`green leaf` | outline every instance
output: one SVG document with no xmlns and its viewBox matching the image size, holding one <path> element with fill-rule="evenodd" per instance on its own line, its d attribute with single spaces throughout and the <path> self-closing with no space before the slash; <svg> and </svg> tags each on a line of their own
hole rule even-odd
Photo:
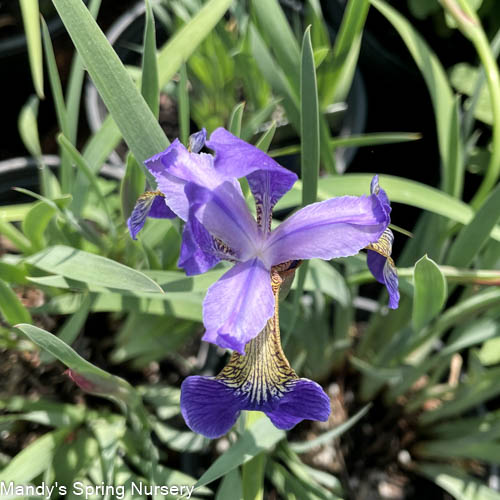
<svg viewBox="0 0 500 500">
<path fill-rule="evenodd" d="M 24 265 L 20 264 L 13 264 L 5 262 L 0 262 L 0 279 L 2 279 L 9 283 L 14 284 L 24 285 L 28 284 L 28 280 L 26 278 L 27 273 Z"/>
<path fill-rule="evenodd" d="M 427 463 L 421 463 L 415 462 L 415 471 L 431 480 L 446 491 L 452 495 L 458 500 L 500 500 L 500 494 L 488 487 L 482 482 L 468 475 L 455 466 Z"/>
<path fill-rule="evenodd" d="M 4 281 L 0 279 L 0 311 L 5 320 L 10 324 L 13 325 L 19 322 L 24 322 L 31 323 L 32 321 L 31 316 L 29 312 L 11 288 Z"/>
<path fill-rule="evenodd" d="M 43 67 L 42 46 L 40 32 L 40 19 L 39 4 L 38 0 L 19 0 L 28 49 L 28 53 L 31 73 L 34 87 L 39 98 L 44 99 L 43 80 Z"/>
<path fill-rule="evenodd" d="M 420 425 L 433 425 L 436 421 L 453 417 L 484 403 L 490 399 L 497 397 L 500 393 L 500 388 L 498 384 L 498 378 L 500 375 L 500 367 L 495 367 L 484 371 L 478 375 L 469 377 L 466 381 L 457 386 L 453 392 L 453 399 L 445 401 L 437 409 L 422 413 L 419 418 Z"/>
<path fill-rule="evenodd" d="M 319 116 L 318 99 L 316 77 L 311 40 L 310 27 L 304 33 L 302 48 L 300 72 L 301 76 L 300 96 L 301 100 L 301 156 L 302 202 L 303 206 L 316 202 L 319 171 L 320 139 L 319 134 Z"/>
<path fill-rule="evenodd" d="M 460 197 L 463 185 L 463 170 L 461 144 L 457 121 L 457 111 L 455 98 L 449 84 L 446 73 L 435 53 L 431 50 L 422 37 L 416 32 L 411 24 L 392 7 L 382 0 L 370 0 L 373 6 L 377 8 L 391 23 L 401 36 L 422 74 L 426 82 L 432 101 L 436 120 L 439 148 L 442 167 L 442 187 L 444 191 L 455 197 Z"/>
<path fill-rule="evenodd" d="M 70 346 L 77 337 L 86 321 L 93 301 L 93 298 L 86 294 L 83 299 L 80 307 L 74 314 L 69 317 L 59 329 L 56 334 L 58 338 Z M 41 353 L 40 358 L 41 362 L 45 363 L 49 363 L 53 361 L 54 357 L 45 351 Z"/>
<path fill-rule="evenodd" d="M 414 290 L 412 320 L 414 330 L 418 332 L 440 312 L 445 303 L 447 295 L 447 286 L 446 279 L 436 263 L 425 255 L 415 264 L 414 273 Z"/>
<path fill-rule="evenodd" d="M 473 218 L 474 212 L 469 205 L 439 190 L 414 181 L 394 176 L 380 175 L 380 185 L 386 191 L 389 198 L 392 202 L 399 202 L 441 215 L 461 224 L 468 224 Z M 319 184 L 318 198 L 324 200 L 334 196 L 351 195 L 359 196 L 368 192 L 372 174 L 346 174 L 341 176 L 325 176 L 320 179 Z M 300 204 L 300 193 L 301 185 L 298 181 L 289 193 L 284 196 L 277 205 L 277 209 L 289 208 Z M 497 224 L 489 236 L 500 242 L 500 228 Z"/>
<path fill-rule="evenodd" d="M 304 34 L 301 53 L 300 74 L 300 120 L 301 156 L 302 198 L 302 206 L 316 202 L 319 172 L 320 152 L 319 111 L 315 66 L 309 27 Z M 289 331 L 293 330 L 299 310 L 299 300 L 302 294 L 309 267 L 309 262 L 304 262 L 298 271 L 297 290 L 294 295 L 293 306 L 294 313 Z M 286 344 L 287 338 L 285 336 L 282 343 Z"/>
<path fill-rule="evenodd" d="M 105 197 L 102 192 L 96 176 L 84 158 L 68 139 L 63 134 L 59 134 L 57 138 L 58 142 L 80 171 L 84 174 L 106 213 L 109 223 L 109 228 L 112 235 L 116 235 L 116 230 L 109 205 Z"/>
<path fill-rule="evenodd" d="M 80 55 L 75 51 L 68 80 L 66 91 L 67 119 L 68 125 L 68 137 L 72 144 L 76 144 L 81 97 L 82 90 L 85 73 L 84 66 Z M 90 0 L 88 4 L 88 9 L 94 19 L 96 18 L 101 4 L 101 0 Z M 77 178 L 74 186 L 81 187 L 77 173 Z"/>
<path fill-rule="evenodd" d="M 348 420 L 334 428 L 324 433 L 318 437 L 312 440 L 301 442 L 290 442 L 289 445 L 290 449 L 298 453 L 304 453 L 314 448 L 334 440 L 339 437 L 357 423 L 369 411 L 371 404 L 366 405 Z"/>
<path fill-rule="evenodd" d="M 167 147 L 169 143 L 156 119 L 113 49 L 85 6 L 80 0 L 54 0 L 54 4 L 84 62 L 85 66 L 104 102 L 114 119 L 124 138 L 138 161 L 142 162 Z"/>
<path fill-rule="evenodd" d="M 54 102 L 58 125 L 61 132 L 68 136 L 70 132 L 69 130 L 66 107 L 54 52 L 48 29 L 44 20 L 42 18 L 42 33 L 47 64 L 50 84 Z M 67 155 L 63 150 L 61 154 L 60 174 L 61 188 L 64 193 L 71 192 L 73 180 L 73 171 Z"/>
<path fill-rule="evenodd" d="M 19 396 L 16 396 L 9 399 L 3 404 L 0 405 L 3 411 L 10 412 L 5 417 L 27 421 L 53 427 L 73 427 L 83 422 L 88 414 L 88 411 L 85 405 L 77 405 L 56 403 L 42 399 L 36 400 L 27 399 Z"/>
<path fill-rule="evenodd" d="M 419 457 L 429 459 L 466 459 L 479 460 L 498 465 L 500 464 L 500 443 L 494 441 L 496 436 L 492 435 L 490 439 L 479 436 L 475 434 L 471 435 L 466 434 L 465 436 L 457 437 L 453 439 L 444 439 L 440 440 L 424 441 L 417 443 L 413 449 L 414 454 Z"/>
<path fill-rule="evenodd" d="M 143 171 L 131 152 L 127 157 L 125 174 L 121 182 L 120 193 L 122 213 L 124 220 L 127 220 L 131 214 L 138 198 L 144 192 L 145 186 L 145 176 Z"/>
<path fill-rule="evenodd" d="M 238 137 L 240 137 L 241 132 L 242 120 L 244 110 L 245 106 L 245 102 L 241 102 L 235 106 L 231 113 L 229 120 L 228 127 L 229 132 Z"/>
<path fill-rule="evenodd" d="M 319 91 L 321 102 L 321 110 L 334 102 L 344 101 L 350 89 L 357 63 L 363 30 L 370 4 L 369 0 L 349 0 L 344 12 L 342 23 L 333 48 L 327 56 L 318 75 L 320 84 Z"/>
<path fill-rule="evenodd" d="M 488 240 L 491 233 L 500 217 L 500 183 L 490 194 L 480 207 L 468 225 L 461 230 L 450 249 L 447 260 L 447 264 L 458 267 L 467 267 Z"/>
<path fill-rule="evenodd" d="M 40 157 L 42 154 L 38 131 L 37 122 L 39 99 L 33 95 L 28 100 L 19 113 L 18 126 L 19 132 L 24 145 L 31 155 L 35 157 Z"/>
<path fill-rule="evenodd" d="M 161 48 L 158 55 L 159 88 L 164 87 L 170 80 L 222 17 L 233 0 L 209 0 L 198 13 Z M 84 150 L 84 156 L 93 170 L 97 171 L 102 165 L 105 160 L 118 144 L 121 138 L 121 133 L 112 117 L 108 116 L 104 121 L 100 130 L 91 137 Z M 85 192 L 79 191 L 79 196 L 75 196 L 74 207 L 75 212 L 80 214 L 85 198 Z M 149 156 L 141 157 L 135 155 L 137 160 L 141 162 Z M 148 156 L 154 154 L 166 148 L 159 148 Z"/>
<path fill-rule="evenodd" d="M 255 146 L 265 152 L 267 152 L 274 137 L 274 136 L 276 129 L 276 121 L 273 121 L 271 125 L 268 130 L 263 133 L 257 142 Z"/>
<path fill-rule="evenodd" d="M 4 235 L 7 239 L 11 241 L 17 249 L 23 253 L 28 254 L 32 252 L 31 242 L 25 237 L 23 233 L 16 228 L 12 223 L 0 219 L 0 234 Z"/>
<path fill-rule="evenodd" d="M 180 70 L 180 78 L 178 86 L 178 112 L 180 132 L 180 139 L 183 144 L 187 146 L 189 141 L 190 129 L 190 110 L 188 86 L 188 80 L 186 64 L 182 64 Z"/>
<path fill-rule="evenodd" d="M 72 370 L 73 376 L 85 390 L 94 394 L 113 397 L 131 402 L 137 397 L 133 388 L 124 380 L 108 373 L 92 364 L 83 358 L 64 342 L 54 335 L 44 330 L 34 326 L 26 324 L 19 324 L 15 326 L 24 333 L 30 340 L 56 358 Z"/>
<path fill-rule="evenodd" d="M 70 429 L 63 429 L 51 432 L 45 434 L 29 445 L 14 457 L 7 466 L 0 473 L 0 482 L 8 484 L 11 481 L 18 485 L 25 485 L 29 483 L 48 468 L 52 462 L 54 456 L 58 447 L 69 433 Z M 7 496 L 2 498 L 18 498 L 18 495 L 11 497 Z"/>
<path fill-rule="evenodd" d="M 40 269 L 75 280 L 111 289 L 126 290 L 141 292 L 164 292 L 153 280 L 143 274 L 122 264 L 106 258 L 62 245 L 57 245 L 42 251 L 30 257 L 27 261 Z"/>
<path fill-rule="evenodd" d="M 238 469 L 234 469 L 224 476 L 218 489 L 216 495 L 215 500 L 243 500 L 243 492 L 242 487 L 241 476 Z"/>
<path fill-rule="evenodd" d="M 246 429 L 239 438 L 237 442 L 230 447 L 224 454 L 217 459 L 201 477 L 196 484 L 196 488 L 203 486 L 227 474 L 238 466 L 247 462 L 260 453 L 272 449 L 279 441 L 285 437 L 284 431 L 277 429 L 266 416 L 262 416 L 262 418 L 256 420 L 252 426 Z"/>
<path fill-rule="evenodd" d="M 282 9 L 277 0 L 254 0 L 252 3 L 257 20 L 258 25 L 265 37 L 269 42 L 268 46 L 272 48 L 276 56 L 279 66 L 287 76 L 289 82 L 294 90 L 295 95 L 299 95 L 300 77 L 300 53 L 298 44 Z"/>
<path fill-rule="evenodd" d="M 450 80 L 455 89 L 462 94 L 470 97 L 473 96 L 477 87 L 480 70 L 466 62 L 459 63 L 452 67 L 450 75 Z M 489 93 L 487 88 L 483 84 L 474 104 L 474 117 L 491 126 L 493 123 L 493 114 L 491 108 Z M 470 105 L 470 100 L 465 101 Z M 466 103 L 467 111 L 469 111 Z"/>
<path fill-rule="evenodd" d="M 22 228 L 25 235 L 31 242 L 34 251 L 41 250 L 46 244 L 45 239 L 43 235 L 49 223 L 57 212 L 57 208 L 49 205 L 43 201 L 39 201 L 41 202 L 35 203 L 22 222 Z"/>
<path fill-rule="evenodd" d="M 150 1 L 146 0 L 146 17 L 144 37 L 143 48 L 141 92 L 146 102 L 153 113 L 156 119 L 158 119 L 159 111 L 159 85 L 158 70 L 156 50 L 156 46 L 155 23 Z"/>
<path fill-rule="evenodd" d="M 338 137 L 331 139 L 330 143 L 329 143 L 332 148 L 342 147 L 346 148 L 351 147 L 358 147 L 382 145 L 396 143 L 418 140 L 421 139 L 421 134 L 417 133 L 389 132 L 384 133 L 370 133 L 359 135 L 355 135 L 344 137 Z M 274 158 L 285 155 L 300 153 L 301 150 L 300 145 L 292 145 L 270 151 L 269 155 Z"/>
</svg>

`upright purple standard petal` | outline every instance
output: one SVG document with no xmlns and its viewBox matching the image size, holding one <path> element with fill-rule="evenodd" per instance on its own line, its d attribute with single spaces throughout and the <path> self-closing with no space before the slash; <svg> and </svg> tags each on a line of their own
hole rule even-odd
<svg viewBox="0 0 500 500">
<path fill-rule="evenodd" d="M 202 127 L 202 130 L 193 134 L 189 137 L 189 141 L 188 150 L 194 153 L 199 153 L 204 146 L 206 141 L 206 129 Z"/>
<path fill-rule="evenodd" d="M 389 219 L 379 200 L 375 195 L 359 197 L 347 196 L 328 200 L 306 206 L 287 219 L 275 230 L 271 233 L 263 253 L 264 262 L 274 265 L 291 260 L 318 258 L 328 260 L 333 258 L 350 256 L 355 254 L 372 242 L 378 239 L 389 223 Z"/>
<path fill-rule="evenodd" d="M 270 271 L 266 269 L 260 260 L 256 258 L 250 261 L 238 263 L 209 288 L 203 304 L 203 322 L 206 329 L 203 340 L 231 349 L 244 353 L 246 344 L 264 328 L 268 319 L 274 314 L 274 298 L 270 283 Z"/>
<path fill-rule="evenodd" d="M 129 219 L 127 221 L 127 225 L 131 236 L 134 240 L 137 239 L 137 235 L 143 227 L 147 217 L 158 218 L 174 218 L 175 214 L 170 210 L 166 203 L 164 196 L 158 192 L 147 192 L 139 197 Z"/>
<path fill-rule="evenodd" d="M 211 149 L 215 151 L 215 170 L 226 177 L 234 177 L 238 178 L 246 176 L 257 205 L 258 224 L 267 231 L 271 219 L 272 209 L 276 203 L 285 193 L 289 191 L 297 179 L 296 174 L 284 168 L 260 149 L 236 137 L 223 128 L 218 128 L 211 134 L 210 139 L 206 144 Z"/>
<path fill-rule="evenodd" d="M 143 162 L 156 179 L 158 188 L 165 196 L 169 207 L 183 220 L 187 220 L 189 209 L 189 205 L 184 188 L 189 181 L 210 188 L 214 188 L 224 180 L 218 175 L 213 166 L 213 156 L 206 154 L 197 154 L 189 152 L 177 138 L 166 150 Z"/>
</svg>

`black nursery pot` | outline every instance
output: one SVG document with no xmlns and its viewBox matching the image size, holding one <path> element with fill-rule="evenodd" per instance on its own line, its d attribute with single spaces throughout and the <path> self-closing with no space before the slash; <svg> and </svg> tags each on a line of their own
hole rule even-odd
<svg viewBox="0 0 500 500">
<path fill-rule="evenodd" d="M 108 39 L 124 64 L 140 66 L 141 55 L 136 48 L 142 45 L 145 23 L 145 5 L 141 2 L 118 18 L 112 25 L 106 34 Z M 326 116 L 333 136 L 346 136 L 363 133 L 365 127 L 367 110 L 365 86 L 360 71 L 356 70 L 352 88 L 347 100 L 345 109 L 337 105 L 333 106 L 333 111 L 327 112 Z M 93 132 L 99 129 L 108 112 L 91 80 L 87 80 L 85 91 L 85 104 L 87 119 L 90 127 Z M 285 123 L 278 127 L 273 144 L 279 147 L 298 142 L 297 134 L 292 127 Z M 355 155 L 357 148 L 337 148 L 335 152 L 336 165 L 339 171 L 343 171 L 348 167 Z M 160 114 L 160 123 L 169 137 L 176 137 L 177 123 L 177 114 L 174 106 L 173 112 Z M 157 47 L 162 45 L 169 39 L 169 34 L 160 21 L 156 22 L 156 35 Z M 300 160 L 298 155 L 291 155 L 286 157 L 281 157 L 279 161 L 292 170 L 300 170 Z M 123 159 L 117 154 L 113 152 L 110 158 L 111 163 L 123 164 Z M 286 13 L 291 8 L 287 3 L 283 3 L 283 7 Z M 301 6 L 295 6 L 300 13 Z"/>
</svg>

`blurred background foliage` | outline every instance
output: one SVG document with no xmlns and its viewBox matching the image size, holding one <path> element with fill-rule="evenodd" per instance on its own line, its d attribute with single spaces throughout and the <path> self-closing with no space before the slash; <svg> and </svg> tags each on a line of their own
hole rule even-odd
<svg viewBox="0 0 500 500">
<path fill-rule="evenodd" d="M 500 226 L 500 85 L 496 61 L 500 47 L 498 3 L 493 0 L 394 1 L 372 0 L 299 1 L 159 0 L 143 3 L 58 0 L 51 2 L 21 0 L 18 7 L 2 11 L 1 63 L 10 76 L 2 81 L 5 128 L 0 153 L 0 481 L 27 483 L 129 484 L 196 485 L 195 496 L 221 499 L 294 498 L 415 498 L 500 499 Z M 177 220 L 148 220 L 138 242 L 131 241 L 124 222 L 148 181 L 141 162 L 166 147 L 178 135 L 185 144 L 191 132 L 222 126 L 260 147 L 303 178 L 278 204 L 275 216 L 281 219 L 314 192 L 307 159 L 300 156 L 319 140 L 320 171 L 316 199 L 367 192 L 372 173 L 380 173 L 380 183 L 392 201 L 396 237 L 394 256 L 399 269 L 402 298 L 398 311 L 386 309 L 387 298 L 366 269 L 364 254 L 334 262 L 311 261 L 281 309 L 284 349 L 297 372 L 320 382 L 331 396 L 333 412 L 327 424 L 302 423 L 287 434 L 255 415 L 244 415 L 229 435 L 213 443 L 187 430 L 179 413 L 179 385 L 188 374 L 215 374 L 223 366 L 228 354 L 200 341 L 202 300 L 207 289 L 224 271 L 223 265 L 204 275 L 187 278 L 177 267 L 181 227 Z M 311 117 L 315 95 L 301 93 L 301 83 L 317 89 L 319 127 L 313 139 L 300 132 Z M 313 55 L 316 79 L 303 60 L 309 49 Z"/>
</svg>

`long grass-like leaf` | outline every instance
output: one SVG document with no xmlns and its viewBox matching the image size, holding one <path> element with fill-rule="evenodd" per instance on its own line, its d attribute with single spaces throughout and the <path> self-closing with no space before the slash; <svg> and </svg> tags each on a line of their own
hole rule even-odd
<svg viewBox="0 0 500 500">
<path fill-rule="evenodd" d="M 476 255 L 488 240 L 492 230 L 495 226 L 496 222 L 500 219 L 500 183 L 491 193 L 484 202 L 468 225 L 464 227 L 458 235 L 452 246 L 446 263 L 452 266 L 461 267 L 467 267 L 472 261 Z"/>
<path fill-rule="evenodd" d="M 300 53 L 299 46 L 282 9 L 277 0 L 253 0 L 253 6 L 258 25 L 261 31 L 269 42 L 269 46 L 272 47 L 281 68 L 285 74 L 296 96 L 299 96 L 300 86 Z"/>
<path fill-rule="evenodd" d="M 186 64 L 182 64 L 180 70 L 180 78 L 178 86 L 178 117 L 180 132 L 180 139 L 183 144 L 187 146 L 188 144 L 190 132 L 190 109 L 188 85 L 188 80 Z"/>
<path fill-rule="evenodd" d="M 71 143 L 69 139 L 62 134 L 57 137 L 58 142 L 67 153 L 80 171 L 84 174 L 106 213 L 109 223 L 109 227 L 112 235 L 116 235 L 116 230 L 112 216 L 111 210 L 105 196 L 102 192 L 96 177 L 87 163 L 85 159 Z"/>
<path fill-rule="evenodd" d="M 50 84 L 53 97 L 58 124 L 60 131 L 69 137 L 69 130 L 66 107 L 54 52 L 48 29 L 44 20 L 42 18 L 42 32 Z M 70 193 L 73 180 L 73 174 L 70 162 L 66 153 L 62 151 L 61 155 L 60 174 L 59 178 L 61 183 L 61 188 L 64 193 Z"/>
<path fill-rule="evenodd" d="M 166 148 L 169 143 L 160 126 L 126 70 L 95 21 L 82 2 L 78 0 L 54 0 L 54 4 L 103 100 L 117 124 L 125 140 L 137 159 L 141 162 Z"/>
<path fill-rule="evenodd" d="M 28 49 L 28 53 L 31 72 L 34 87 L 37 94 L 40 99 L 44 99 L 43 78 L 43 65 L 42 46 L 40 30 L 40 19 L 39 4 L 38 0 L 19 0 L 21 10 Z"/>
<path fill-rule="evenodd" d="M 22 303 L 14 291 L 9 286 L 7 283 L 0 279 L 0 312 L 3 317 L 9 324 L 13 325 L 19 322 L 25 322 L 30 323 L 32 322 L 31 315 L 27 309 Z"/>
<path fill-rule="evenodd" d="M 228 130 L 235 136 L 240 137 L 241 133 L 242 123 L 243 114 L 245 106 L 245 102 L 241 102 L 236 105 L 232 111 L 229 120 L 228 126 Z"/>
<path fill-rule="evenodd" d="M 156 118 L 158 120 L 159 110 L 159 87 L 158 68 L 156 50 L 156 44 L 155 25 L 154 18 L 150 2 L 146 0 L 146 18 L 143 48 L 142 69 L 141 92 L 146 102 Z"/>
<path fill-rule="evenodd" d="M 445 71 L 436 55 L 408 21 L 392 7 L 382 0 L 370 0 L 371 4 L 387 18 L 396 29 L 402 38 L 420 70 L 426 82 L 433 104 L 437 128 L 438 140 L 442 169 L 442 189 L 455 197 L 461 196 L 463 184 L 463 170 L 462 155 L 455 99 Z"/>
<path fill-rule="evenodd" d="M 359 54 L 363 29 L 370 5 L 369 0 L 350 0 L 347 4 L 341 26 L 333 47 L 320 68 L 318 73 L 319 91 L 321 102 L 321 109 L 325 109 L 328 105 L 345 100 L 351 86 Z"/>
</svg>

